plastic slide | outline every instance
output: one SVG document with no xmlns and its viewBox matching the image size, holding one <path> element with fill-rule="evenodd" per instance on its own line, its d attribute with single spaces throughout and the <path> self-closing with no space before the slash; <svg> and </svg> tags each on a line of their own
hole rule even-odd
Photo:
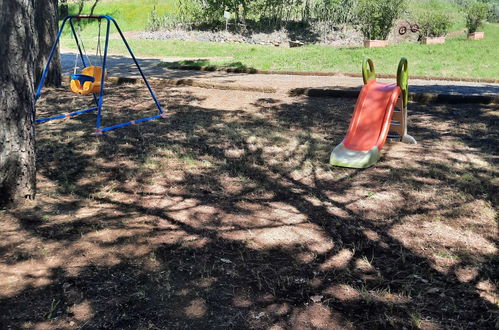
<svg viewBox="0 0 499 330">
<path fill-rule="evenodd" d="M 392 123 L 392 117 L 397 105 L 406 111 L 407 99 L 407 61 L 402 58 L 399 70 L 397 84 L 389 84 L 377 82 L 375 78 L 374 67 L 371 60 L 367 59 L 363 65 L 364 86 L 361 91 L 354 109 L 354 113 L 345 138 L 331 153 L 330 161 L 331 165 L 354 168 L 366 168 L 375 164 L 381 156 L 380 152 L 387 139 L 389 131 L 393 130 L 394 125 L 401 126 L 400 120 L 406 125 L 405 117 L 399 119 L 401 111 L 398 111 L 397 123 Z M 406 127 L 400 130 L 401 140 L 415 140 L 406 134 Z M 368 63 L 371 71 L 367 70 Z M 407 116 L 404 111 L 402 116 Z M 399 131 L 398 127 L 394 130 Z"/>
</svg>

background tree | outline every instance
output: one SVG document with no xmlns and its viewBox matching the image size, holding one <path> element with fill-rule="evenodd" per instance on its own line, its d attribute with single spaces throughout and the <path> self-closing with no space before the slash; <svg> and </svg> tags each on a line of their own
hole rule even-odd
<svg viewBox="0 0 499 330">
<path fill-rule="evenodd" d="M 13 0 L 0 0 L 0 53 L 0 112 L 0 163 L 0 205 L 16 204 L 26 199 L 32 199 L 35 195 L 35 139 L 34 118 L 35 114 L 34 103 L 34 80 L 35 55 L 34 48 L 36 44 L 35 23 L 33 1 Z M 43 19 L 42 16 L 35 19 Z"/>
<path fill-rule="evenodd" d="M 36 50 L 35 67 L 35 84 L 37 86 L 48 59 L 52 45 L 56 39 L 58 31 L 58 0 L 46 0 L 44 1 L 35 1 L 34 14 L 34 28 L 35 40 L 34 49 Z M 61 84 L 61 69 L 59 49 L 58 48 L 51 63 L 45 83 L 47 85 L 59 87 Z"/>
<path fill-rule="evenodd" d="M 60 17 L 64 17 L 68 15 L 69 13 L 69 9 L 67 0 L 60 0 L 59 11 L 58 10 L 59 16 Z"/>
<path fill-rule="evenodd" d="M 396 19 L 400 17 L 406 7 L 406 0 L 358 0 L 356 7 L 357 24 L 365 39 L 370 40 L 386 40 L 394 24 Z"/>
<path fill-rule="evenodd" d="M 487 3 L 479 2 L 475 2 L 467 8 L 466 19 L 466 25 L 469 33 L 475 33 L 478 29 L 483 23 L 489 14 L 491 9 Z"/>
</svg>

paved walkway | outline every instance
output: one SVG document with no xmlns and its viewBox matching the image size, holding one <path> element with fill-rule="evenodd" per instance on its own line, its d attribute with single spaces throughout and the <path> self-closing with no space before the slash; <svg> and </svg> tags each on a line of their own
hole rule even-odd
<svg viewBox="0 0 499 330">
<path fill-rule="evenodd" d="M 351 89 L 360 89 L 362 82 L 361 78 L 342 76 L 309 76 L 262 74 L 242 74 L 219 72 L 205 72 L 185 70 L 173 70 L 157 66 L 162 61 L 174 61 L 183 60 L 187 58 L 143 58 L 138 61 L 147 77 L 177 79 L 186 78 L 213 84 L 246 86 L 254 88 L 263 87 L 273 87 L 279 92 L 286 93 L 295 88 Z M 469 95 L 478 96 L 483 95 L 495 97 L 499 97 L 499 84 L 477 83 L 470 82 L 440 81 L 409 79 L 410 91 L 416 93 L 434 93 L 448 95 Z M 131 59 L 121 55 L 109 55 L 107 64 L 109 76 L 128 77 L 141 77 Z M 63 73 L 72 74 L 75 57 L 75 53 L 65 52 L 61 54 Z M 377 79 L 384 82 L 395 82 L 394 79 Z M 92 55 L 90 59 L 94 64 L 99 61 Z"/>
</svg>

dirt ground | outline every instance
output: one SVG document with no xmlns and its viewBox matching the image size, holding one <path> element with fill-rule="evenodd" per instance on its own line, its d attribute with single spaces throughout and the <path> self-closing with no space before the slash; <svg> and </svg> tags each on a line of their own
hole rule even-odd
<svg viewBox="0 0 499 330">
<path fill-rule="evenodd" d="M 321 99 L 271 94 L 189 88 L 153 87 L 171 116 L 94 137 L 95 113 L 37 125 L 38 199 L 22 209 L 0 211 L 0 328 L 5 329 L 344 329 L 386 328 L 407 329 L 490 329 L 499 327 L 498 193 L 498 158 L 499 106 L 410 104 L 410 133 L 420 142 L 416 146 L 387 142 L 380 162 L 370 169 L 360 170 L 330 167 L 327 160 L 333 147 L 341 141 L 348 126 L 355 99 Z M 109 87 L 105 99 L 103 126 L 155 113 L 144 86 L 124 85 Z M 38 105 L 38 117 L 85 108 L 90 99 L 75 97 L 65 89 L 48 90 Z"/>
</svg>

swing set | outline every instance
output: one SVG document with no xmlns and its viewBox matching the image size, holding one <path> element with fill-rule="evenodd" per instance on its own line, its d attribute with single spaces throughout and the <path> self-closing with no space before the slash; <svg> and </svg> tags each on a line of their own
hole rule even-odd
<svg viewBox="0 0 499 330">
<path fill-rule="evenodd" d="M 159 118 L 165 118 L 166 116 L 153 91 L 137 60 L 117 23 L 113 17 L 105 15 L 70 15 L 65 17 L 62 23 L 55 42 L 52 47 L 48 61 L 41 78 L 35 96 L 35 103 L 40 97 L 41 93 L 47 74 L 61 35 L 66 24 L 68 21 L 73 36 L 75 40 L 78 50 L 75 57 L 75 62 L 73 74 L 71 75 L 70 86 L 71 91 L 80 95 L 87 95 L 92 94 L 96 106 L 88 109 L 80 110 L 51 117 L 36 119 L 36 123 L 40 123 L 74 116 L 97 110 L 97 118 L 95 134 L 100 135 L 107 131 Z M 106 127 L 101 127 L 101 122 L 107 59 L 109 40 L 109 34 L 112 21 L 122 39 L 149 91 L 160 113 L 150 117 L 142 118 Z M 86 55 L 86 51 L 80 34 L 81 28 L 81 19 L 94 19 L 98 20 L 98 38 L 96 50 L 96 54 L 101 60 L 101 66 L 96 66 L 91 63 L 90 58 Z M 101 51 L 101 20 L 107 20 L 104 50 L 104 55 Z M 80 58 L 83 66 L 81 73 L 77 73 L 78 65 L 78 58 Z M 78 22 L 78 30 L 75 29 L 74 21 Z"/>
</svg>

